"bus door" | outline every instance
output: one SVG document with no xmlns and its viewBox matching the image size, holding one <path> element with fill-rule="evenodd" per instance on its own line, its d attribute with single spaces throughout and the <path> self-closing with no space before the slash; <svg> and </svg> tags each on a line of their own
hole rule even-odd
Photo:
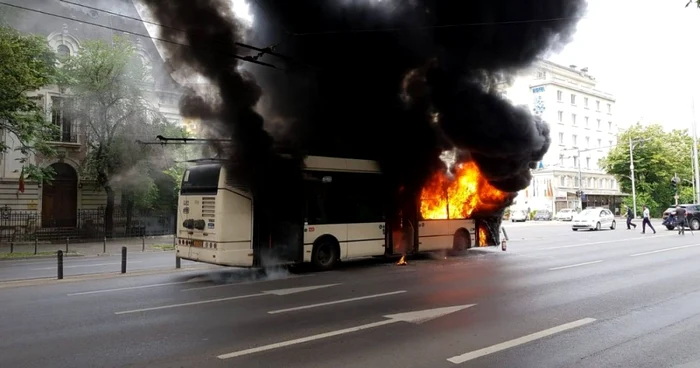
<svg viewBox="0 0 700 368">
<path fill-rule="evenodd" d="M 279 196 L 285 199 L 277 202 L 274 198 L 268 198 L 273 202 L 262 203 L 256 199 L 254 210 L 254 222 L 255 242 L 254 251 L 257 266 L 262 266 L 295 263 L 303 260 L 303 197 L 299 194 Z"/>
</svg>

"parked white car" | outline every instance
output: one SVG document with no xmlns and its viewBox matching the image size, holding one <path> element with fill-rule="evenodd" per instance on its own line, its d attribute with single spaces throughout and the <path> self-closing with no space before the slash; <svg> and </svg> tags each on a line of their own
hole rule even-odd
<svg viewBox="0 0 700 368">
<path fill-rule="evenodd" d="M 566 221 L 572 221 L 574 216 L 576 213 L 573 209 L 567 208 L 560 210 L 557 214 L 556 213 L 555 220 Z"/>
<path fill-rule="evenodd" d="M 516 210 L 511 212 L 510 218 L 512 222 L 523 222 L 527 221 L 528 215 L 527 211 L 521 210 Z"/>
<path fill-rule="evenodd" d="M 574 216 L 572 222 L 572 230 L 576 231 L 580 229 L 593 230 L 599 230 L 603 228 L 608 228 L 612 230 L 616 229 L 616 223 L 614 215 L 610 210 L 606 209 L 587 209 Z"/>
</svg>

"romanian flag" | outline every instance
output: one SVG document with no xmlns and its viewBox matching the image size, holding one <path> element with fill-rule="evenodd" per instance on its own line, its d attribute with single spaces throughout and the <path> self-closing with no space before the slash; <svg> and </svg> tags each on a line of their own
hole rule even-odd
<svg viewBox="0 0 700 368">
<path fill-rule="evenodd" d="M 24 171 L 24 167 L 22 167 L 22 168 L 19 180 L 19 185 L 18 192 L 24 193 L 25 189 L 25 184 Z"/>
</svg>

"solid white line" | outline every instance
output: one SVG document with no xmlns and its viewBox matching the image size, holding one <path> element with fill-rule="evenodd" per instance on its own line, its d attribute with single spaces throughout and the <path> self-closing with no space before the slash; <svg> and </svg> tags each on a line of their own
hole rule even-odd
<svg viewBox="0 0 700 368">
<path fill-rule="evenodd" d="M 599 263 L 604 261 L 602 260 L 597 260 L 595 261 L 586 262 L 572 265 L 571 265 L 556 267 L 548 269 L 551 271 L 565 269 L 582 266 L 587 265 Z"/>
<path fill-rule="evenodd" d="M 692 244 L 690 245 L 678 246 L 676 247 L 661 249 L 653 251 L 646 252 L 634 254 L 630 255 L 630 257 L 634 257 L 639 256 L 652 254 L 669 251 L 688 248 L 699 246 L 700 246 L 700 244 Z"/>
<path fill-rule="evenodd" d="M 552 335 L 588 324 L 597 320 L 589 317 L 580 320 L 565 324 L 545 330 L 521 337 L 485 348 L 460 355 L 452 357 L 447 360 L 455 364 L 459 364 L 487 355 L 511 348 L 517 346 Z"/>
<path fill-rule="evenodd" d="M 530 251 L 539 251 L 561 249 L 572 248 L 584 246 L 613 243 L 622 242 L 626 242 L 636 240 L 652 239 L 660 237 L 670 236 L 674 234 L 663 234 L 652 237 L 653 236 L 647 236 L 631 238 L 612 240 L 584 243 L 572 245 L 560 246 L 552 247 L 537 249 L 533 249 Z"/>
<path fill-rule="evenodd" d="M 196 287 L 183 289 L 179 290 L 182 292 L 212 289 L 227 287 L 242 285 L 254 284 L 273 281 L 277 281 L 291 279 L 314 276 L 311 274 L 306 275 L 291 275 L 287 277 L 255 280 L 251 280 L 239 282 L 235 282 L 224 284 L 212 285 L 208 286 Z"/>
<path fill-rule="evenodd" d="M 315 304 L 296 307 L 291 308 L 272 311 L 266 312 L 269 314 L 276 314 L 294 311 L 307 309 L 324 306 L 337 304 L 368 299 L 399 294 L 408 292 L 404 290 L 389 292 L 385 293 L 369 295 L 360 297 L 338 300 L 334 301 Z"/>
<path fill-rule="evenodd" d="M 223 360 L 255 353 L 279 348 L 312 341 L 349 333 L 355 332 L 380 326 L 394 323 L 402 321 L 397 319 L 390 319 L 382 321 L 344 329 L 310 336 L 306 337 L 258 347 L 230 353 L 219 355 L 218 358 Z"/>
<path fill-rule="evenodd" d="M 240 299 L 256 297 L 267 295 L 263 293 L 259 293 L 257 294 L 253 294 L 238 296 L 224 298 L 212 299 L 194 302 L 185 303 L 169 305 L 147 308 L 132 310 L 116 312 L 114 313 L 117 315 L 136 313 L 148 311 L 167 309 L 188 306 L 220 302 Z"/>
<path fill-rule="evenodd" d="M 80 292 L 67 294 L 67 296 L 74 296 L 104 293 L 122 291 L 130 290 L 143 289 L 164 286 L 186 284 L 196 282 L 201 282 L 199 279 L 194 281 L 174 282 L 167 283 L 153 284 L 136 286 L 119 288 L 107 289 L 97 290 L 84 292 Z"/>
<path fill-rule="evenodd" d="M 72 268 L 94 267 L 95 267 L 111 265 L 119 265 L 122 263 L 120 262 L 116 262 L 112 263 L 101 263 L 97 264 L 79 265 L 70 265 L 66 266 L 64 265 L 63 269 Z M 54 270 L 58 267 L 56 266 L 52 267 L 38 268 L 31 269 L 34 270 Z M 126 264 L 142 263 L 142 261 L 130 261 Z"/>
</svg>

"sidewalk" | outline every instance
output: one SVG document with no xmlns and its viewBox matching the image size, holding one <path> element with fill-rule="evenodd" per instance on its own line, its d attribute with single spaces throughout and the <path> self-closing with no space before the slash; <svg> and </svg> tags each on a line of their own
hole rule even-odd
<svg viewBox="0 0 700 368">
<path fill-rule="evenodd" d="M 153 251 L 167 251 L 174 250 L 173 235 L 166 235 L 141 238 L 121 238 L 107 239 L 106 243 L 100 242 L 68 243 L 68 250 L 65 243 L 54 244 L 40 243 L 37 246 L 37 253 L 44 253 L 49 252 L 54 253 L 59 249 L 65 252 L 72 253 L 77 253 L 84 256 L 92 256 L 110 254 L 120 254 L 122 246 L 126 246 L 129 252 Z M 33 255 L 35 250 L 34 244 L 19 244 L 13 246 L 12 253 L 27 253 L 27 255 Z M 12 252 L 9 244 L 2 244 L 0 247 L 0 254 Z"/>
</svg>

